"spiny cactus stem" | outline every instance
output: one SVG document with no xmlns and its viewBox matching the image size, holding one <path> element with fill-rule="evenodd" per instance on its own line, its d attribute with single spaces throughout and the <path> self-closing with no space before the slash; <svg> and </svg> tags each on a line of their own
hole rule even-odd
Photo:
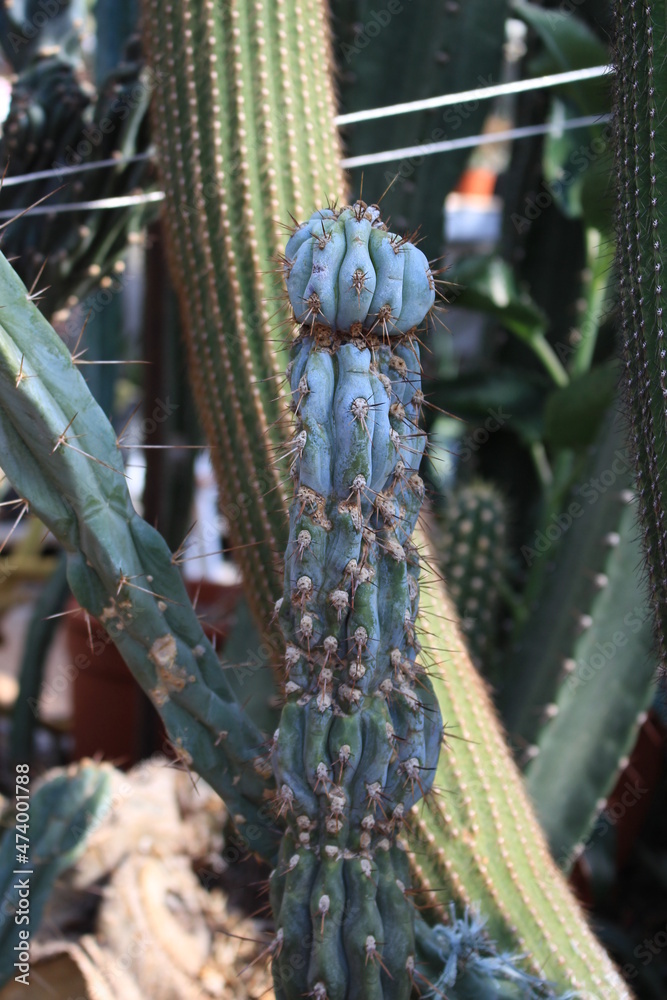
<svg viewBox="0 0 667 1000">
<path fill-rule="evenodd" d="M 241 711 L 231 678 L 226 676 L 190 604 L 181 576 L 162 537 L 135 513 L 127 488 L 121 452 L 113 429 L 90 394 L 65 345 L 41 315 L 8 262 L 0 254 L 0 439 L 5 473 L 18 493 L 69 552 L 68 576 L 74 595 L 109 631 L 124 658 L 151 697 L 181 758 L 189 765 L 196 760 L 199 772 L 230 802 L 238 824 L 249 823 L 254 832 L 248 847 L 270 858 L 276 848 L 274 823 L 265 806 L 266 768 L 262 756 L 265 737 Z"/>
<path fill-rule="evenodd" d="M 164 23 L 168 50 L 184 50 L 185 89 L 180 92 L 175 75 L 171 77 L 171 93 L 161 92 L 160 113 L 174 132 L 163 137 L 167 146 L 184 152 L 189 142 L 194 142 L 204 127 L 203 114 L 214 132 L 215 163 L 203 162 L 195 157 L 186 161 L 192 172 L 190 179 L 180 178 L 181 190 L 173 191 L 174 199 L 187 206 L 193 197 L 210 224 L 200 226 L 198 213 L 187 211 L 183 215 L 184 242 L 170 244 L 181 256 L 174 271 L 182 273 L 193 272 L 195 297 L 195 318 L 203 331 L 207 329 L 207 309 L 211 310 L 212 329 L 226 332 L 217 338 L 216 352 L 223 367 L 227 401 L 233 418 L 226 421 L 221 399 L 206 391 L 207 409 L 217 413 L 216 427 L 224 434 L 218 460 L 225 461 L 224 455 L 235 451 L 248 456 L 253 451 L 245 422 L 245 408 L 251 404 L 263 440 L 267 432 L 266 418 L 257 385 L 250 382 L 249 374 L 253 366 L 246 323 L 247 305 L 244 301 L 236 263 L 228 267 L 222 301 L 216 282 L 214 257 L 219 247 L 214 248 L 211 233 L 221 232 L 224 252 L 231 261 L 235 252 L 229 203 L 226 197 L 227 180 L 223 152 L 226 137 L 223 132 L 224 117 L 214 112 L 215 105 L 227 96 L 216 81 L 208 80 L 209 87 L 197 90 L 194 72 L 194 46 L 203 45 L 210 58 L 215 59 L 216 38 L 207 31 L 203 31 L 189 10 L 185 10 L 179 25 L 177 11 Z M 250 497 L 249 512 L 258 517 L 263 537 L 272 537 L 263 489 L 254 479 L 244 484 L 237 478 L 231 501 L 237 500 L 247 491 Z M 213 345 L 206 339 L 204 359 L 190 358 L 199 391 L 208 389 L 207 372 L 216 365 Z M 256 254 L 256 238 L 251 238 L 251 270 L 253 276 L 262 270 Z M 221 196 L 212 203 L 204 191 L 205 179 L 217 185 Z M 270 581 L 265 579 L 266 599 L 273 595 Z M 242 362 L 240 366 L 232 366 L 232 349 Z M 188 117 L 179 118 L 178 110 L 188 105 Z M 247 197 L 242 206 L 245 224 L 248 214 Z M 242 166 L 247 151 L 242 145 L 240 152 Z M 169 56 L 168 65 L 173 69 L 174 57 Z M 183 130 L 180 121 L 185 120 L 189 127 Z M 216 218 L 207 218 L 210 210 Z M 275 484 L 282 491 L 280 480 Z M 254 237 L 254 225 L 249 232 Z"/>
<path fill-rule="evenodd" d="M 305 995 L 407 999 L 415 957 L 414 916 L 407 893 L 405 861 L 395 842 L 409 807 L 430 789 L 441 740 L 441 722 L 429 679 L 418 661 L 419 557 L 411 537 L 425 492 L 418 470 L 426 438 L 418 423 L 423 399 L 417 328 L 433 304 L 435 292 L 427 261 L 421 251 L 387 231 L 377 207 L 358 202 L 352 206 L 315 212 L 288 240 L 283 262 L 290 302 L 299 327 L 288 369 L 296 429 L 288 450 L 294 483 L 283 595 L 276 608 L 285 640 L 285 703 L 272 752 L 277 789 L 275 810 L 288 826 L 280 855 L 290 857 L 284 892 L 274 889 L 273 906 L 283 948 L 275 963 L 277 989 L 289 1000 Z M 305 974 L 284 982 L 296 962 Z"/>
<path fill-rule="evenodd" d="M 617 240 L 621 314 L 625 346 L 626 366 L 625 389 L 631 420 L 631 440 L 636 459 L 639 507 L 656 624 L 656 637 L 663 669 L 667 669 L 667 528 L 664 499 L 667 494 L 667 421 L 664 408 L 667 397 L 667 368 L 665 364 L 663 231 L 665 208 L 663 193 L 667 177 L 664 147 L 660 140 L 667 87 L 666 13 L 664 4 L 617 1 L 615 5 L 616 31 L 615 117 L 618 184 Z"/>
<path fill-rule="evenodd" d="M 280 345 L 270 332 L 282 286 L 269 265 L 284 240 L 280 221 L 343 189 L 337 135 L 329 122 L 331 50 L 326 13 L 317 0 L 260 0 L 252 4 L 223 5 L 206 0 L 144 0 L 143 33 L 154 66 L 165 58 L 169 77 L 156 91 L 154 125 L 169 210 L 167 215 L 170 265 L 180 295 L 196 397 L 221 487 L 222 502 L 245 578 L 251 581 L 247 596 L 261 626 L 267 629 L 279 584 L 279 557 L 285 545 L 287 496 L 280 467 L 274 460 L 285 432 L 285 393 L 276 376 L 285 370 Z"/>
</svg>

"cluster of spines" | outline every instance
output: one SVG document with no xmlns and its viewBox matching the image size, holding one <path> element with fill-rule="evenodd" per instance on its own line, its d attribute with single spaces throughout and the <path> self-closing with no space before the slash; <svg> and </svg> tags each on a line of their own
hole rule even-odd
<svg viewBox="0 0 667 1000">
<path fill-rule="evenodd" d="M 271 751 L 277 786 L 275 808 L 289 828 L 271 885 L 281 953 L 277 958 L 277 982 L 289 998 L 309 990 L 312 997 L 385 996 L 388 982 L 395 982 L 396 996 L 406 996 L 410 989 L 409 965 L 414 959 L 411 906 L 406 894 L 407 867 L 396 841 L 409 809 L 431 786 L 441 740 L 440 715 L 427 674 L 418 662 L 419 556 L 412 537 L 425 491 L 418 470 L 426 439 L 418 421 L 423 400 L 416 329 L 389 335 L 387 329 L 352 318 L 346 330 L 335 326 L 348 287 L 353 302 L 359 291 L 349 278 L 339 279 L 348 246 L 358 253 L 355 231 L 364 220 L 367 235 L 380 212 L 359 203 L 324 217 L 345 222 L 342 233 L 351 243 L 339 249 L 336 268 L 317 271 L 313 247 L 307 261 L 312 272 L 328 278 L 319 285 L 318 302 L 332 304 L 331 323 L 309 303 L 293 347 L 288 373 L 296 429 L 288 452 L 294 489 L 285 566 L 285 589 L 276 609 L 285 640 L 284 708 Z M 296 987 L 282 982 L 296 950 L 304 955 L 304 972 Z M 401 947 L 386 948 L 391 927 L 400 928 Z M 342 971 L 338 954 L 341 943 L 350 970 Z M 398 256 L 407 253 L 399 243 L 390 251 Z M 294 242 L 287 249 L 287 260 L 293 260 Z M 392 306 L 382 312 L 391 322 Z"/>
</svg>

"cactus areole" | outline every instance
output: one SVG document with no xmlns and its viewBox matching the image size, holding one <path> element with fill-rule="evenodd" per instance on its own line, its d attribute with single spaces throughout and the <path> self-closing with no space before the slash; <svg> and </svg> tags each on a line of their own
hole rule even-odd
<svg viewBox="0 0 667 1000">
<path fill-rule="evenodd" d="M 418 661 L 419 555 L 411 538 L 424 496 L 424 486 L 418 472 L 426 438 L 419 426 L 422 395 L 417 330 L 434 304 L 435 283 L 426 258 L 416 246 L 387 231 L 377 207 L 359 201 L 349 208 L 320 210 L 292 233 L 283 260 L 288 295 L 297 328 L 288 373 L 296 429 L 289 449 L 293 487 L 283 595 L 276 608 L 285 639 L 285 704 L 271 754 L 277 782 L 276 810 L 286 824 L 279 863 L 270 880 L 277 928 L 274 963 L 277 997 L 338 998 L 409 997 L 414 969 L 414 919 L 407 892 L 407 866 L 398 836 L 413 804 L 431 787 L 441 741 L 441 718 L 428 676 Z"/>
</svg>

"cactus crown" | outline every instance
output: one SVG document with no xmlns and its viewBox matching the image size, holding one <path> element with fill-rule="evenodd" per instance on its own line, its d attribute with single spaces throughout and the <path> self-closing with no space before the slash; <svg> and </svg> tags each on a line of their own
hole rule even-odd
<svg viewBox="0 0 667 1000">
<path fill-rule="evenodd" d="M 386 337 L 405 334 L 423 321 L 435 301 L 435 282 L 426 257 L 412 242 L 388 231 L 377 205 L 368 206 L 360 200 L 339 210 L 328 208 L 317 211 L 296 230 L 287 244 L 283 262 L 289 298 L 296 322 L 311 326 L 322 326 L 346 333 L 374 332 L 379 326 Z"/>
</svg>

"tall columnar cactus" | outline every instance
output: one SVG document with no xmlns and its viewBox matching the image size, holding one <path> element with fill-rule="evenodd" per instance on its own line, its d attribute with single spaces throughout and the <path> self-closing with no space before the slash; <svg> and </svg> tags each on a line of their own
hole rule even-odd
<svg viewBox="0 0 667 1000">
<path fill-rule="evenodd" d="M 283 295 L 280 278 L 270 268 L 270 257 L 284 248 L 284 225 L 290 214 L 299 217 L 343 191 L 338 139 L 332 123 L 333 76 L 328 25 L 320 0 L 217 3 L 212 0 L 143 0 L 143 23 L 147 54 L 162 80 L 155 93 L 153 126 L 169 209 L 166 217 L 171 268 L 188 337 L 190 369 L 202 424 L 212 447 L 224 511 L 248 587 L 248 599 L 262 626 L 268 627 L 280 582 L 280 559 L 286 543 L 286 492 L 275 456 L 284 428 L 284 398 L 279 381 L 285 366 L 276 332 L 276 299 Z"/>
<path fill-rule="evenodd" d="M 283 263 L 294 320 L 300 325 L 288 369 L 296 425 L 291 447 L 294 489 L 285 562 L 284 594 L 277 607 L 285 641 L 285 704 L 273 750 L 278 810 L 289 824 L 280 864 L 272 879 L 274 909 L 282 948 L 277 957 L 276 989 L 280 998 L 409 997 L 415 958 L 411 906 L 405 894 L 405 865 L 394 845 L 410 808 L 432 784 L 441 738 L 441 720 L 430 682 L 417 658 L 416 618 L 419 599 L 419 555 L 411 538 L 425 491 L 418 473 L 425 437 L 419 426 L 422 395 L 417 330 L 436 298 L 434 280 L 422 251 L 386 230 L 377 208 L 358 201 L 350 207 L 317 211 L 289 239 Z"/>
<path fill-rule="evenodd" d="M 620 287 L 620 306 L 625 345 L 626 373 L 624 381 L 631 420 L 631 440 L 637 464 L 637 490 L 656 626 L 656 638 L 663 670 L 667 669 L 667 516 L 664 505 L 667 494 L 667 382 L 664 328 L 664 250 L 665 202 L 662 196 L 667 177 L 667 156 L 663 140 L 665 96 L 667 92 L 667 12 L 665 5 L 636 0 L 626 3 L 617 0 L 615 7 L 615 92 L 616 158 L 618 179 L 617 232 L 617 257 Z"/>
</svg>

